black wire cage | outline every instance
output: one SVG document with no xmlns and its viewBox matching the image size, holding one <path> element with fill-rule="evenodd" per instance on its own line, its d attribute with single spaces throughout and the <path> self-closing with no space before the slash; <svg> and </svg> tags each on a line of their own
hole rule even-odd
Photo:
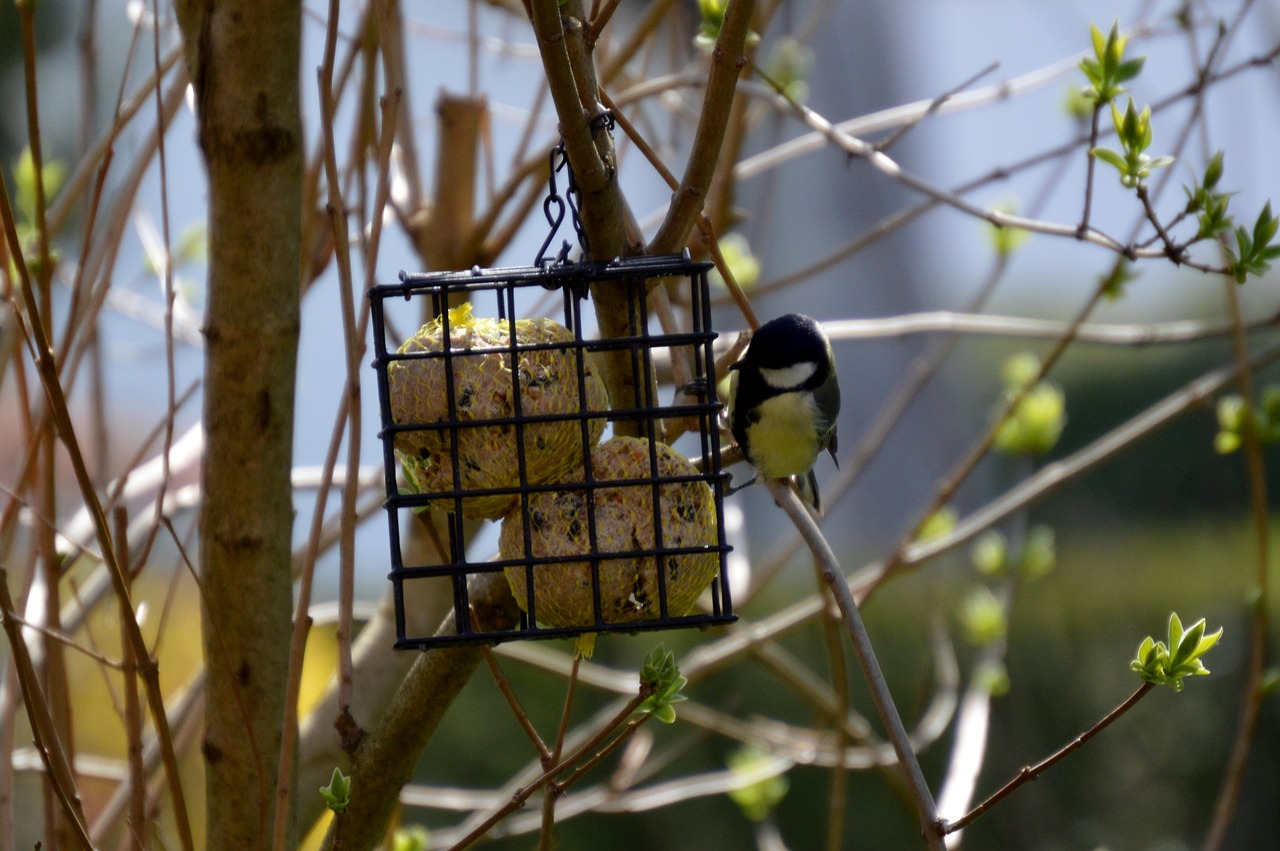
<svg viewBox="0 0 1280 851">
<path fill-rule="evenodd" d="M 401 274 L 399 283 L 378 285 L 369 290 L 381 416 L 397 641 L 400 649 L 714 625 L 735 621 L 725 567 L 724 497 L 729 476 L 722 472 L 714 362 L 706 263 L 693 262 L 686 254 L 424 274 Z M 453 632 L 424 635 L 406 634 L 407 588 L 446 579 L 454 605 Z M 516 629 L 486 628 L 471 606 L 468 582 L 480 573 L 503 572 L 523 613 Z M 602 338 L 584 335 L 583 306 L 592 283 L 622 288 L 629 306 L 627 334 Z M 645 296 L 653 286 L 687 287 L 692 327 L 679 333 L 651 332 Z M 406 561 L 403 526 L 444 519 L 447 563 Z M 468 540 L 476 519 L 501 520 L 497 558 L 468 556 Z M 631 398 L 608 399 L 603 378 L 609 369 L 630 378 Z M 425 315 L 433 318 L 397 347 L 397 331 L 417 327 Z M 534 319 L 517 319 L 520 312 L 547 300 Z"/>
</svg>

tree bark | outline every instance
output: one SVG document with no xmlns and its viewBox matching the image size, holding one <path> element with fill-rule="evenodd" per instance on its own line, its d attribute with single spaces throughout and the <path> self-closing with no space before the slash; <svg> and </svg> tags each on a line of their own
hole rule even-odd
<svg viewBox="0 0 1280 851">
<path fill-rule="evenodd" d="M 200 530 L 200 563 L 203 591 L 203 641 L 207 680 L 206 730 L 203 749 L 206 766 L 207 848 L 260 848 L 270 837 L 287 676 L 292 587 L 290 557 L 293 510 L 290 478 L 299 315 L 301 210 L 303 158 L 299 87 L 301 7 L 297 0 L 180 0 L 176 4 L 197 105 L 198 134 L 209 177 L 209 243 L 204 410 L 207 444 L 202 470 L 204 493 Z"/>
<path fill-rule="evenodd" d="M 420 757 L 436 731 L 444 715 L 483 659 L 483 649 L 474 644 L 422 651 L 398 689 L 377 727 L 367 732 L 356 747 L 352 760 L 350 805 L 331 822 L 322 846 L 323 851 L 373 848 L 384 838 L 403 786 L 409 782 Z M 475 619 L 486 630 L 512 629 L 518 621 L 519 610 L 505 578 L 500 571 L 478 574 L 470 584 L 469 594 Z M 452 611 L 438 630 L 437 636 L 456 633 Z"/>
</svg>

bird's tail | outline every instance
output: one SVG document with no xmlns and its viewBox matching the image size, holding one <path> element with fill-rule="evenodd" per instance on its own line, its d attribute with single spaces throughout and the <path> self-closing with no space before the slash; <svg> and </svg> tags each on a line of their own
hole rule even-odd
<svg viewBox="0 0 1280 851">
<path fill-rule="evenodd" d="M 810 505 L 818 516 L 823 516 L 821 499 L 814 471 L 810 469 L 807 473 L 792 477 L 794 485 L 801 499 Z"/>
</svg>

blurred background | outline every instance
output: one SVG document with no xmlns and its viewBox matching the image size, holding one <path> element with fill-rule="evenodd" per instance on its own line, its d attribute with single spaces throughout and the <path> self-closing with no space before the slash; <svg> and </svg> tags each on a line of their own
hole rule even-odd
<svg viewBox="0 0 1280 851">
<path fill-rule="evenodd" d="M 1037 524 L 1053 529 L 1056 570 L 1016 589 L 1003 635 L 1008 692 L 992 701 L 988 755 L 978 783 L 978 797 L 1092 725 L 1139 684 L 1127 665 L 1143 636 L 1162 638 L 1169 611 L 1226 630 L 1206 663 L 1214 675 L 1152 694 L 1092 743 L 978 821 L 963 837 L 967 848 L 1177 850 L 1201 845 L 1239 719 L 1256 553 L 1242 458 L 1214 453 L 1214 406 L 1207 402 L 1008 521 L 1011 540 Z M 855 135 L 880 141 L 902 126 L 893 109 L 957 93 L 885 149 L 904 169 L 942 188 L 976 185 L 964 198 L 1068 226 L 1079 221 L 1087 163 L 1079 138 L 1089 127 L 1069 106 L 1085 81 L 1075 62 L 1089 46 L 1089 25 L 1134 27 L 1128 51 L 1148 60 L 1129 90 L 1138 104 L 1155 104 L 1153 155 L 1189 135 L 1158 208 L 1172 219 L 1212 151 L 1226 149 L 1223 186 L 1240 221 L 1248 223 L 1279 188 L 1280 78 L 1270 60 L 1280 42 L 1280 3 L 1252 2 L 1220 65 L 1242 71 L 1211 86 L 1198 121 L 1186 96 L 1219 19 L 1234 21 L 1241 3 L 823 2 L 779 3 L 759 56 L 804 66 L 802 102 L 833 123 L 868 116 Z M 823 320 L 888 319 L 926 311 L 964 311 L 989 286 L 984 313 L 1067 321 L 1080 311 L 1117 260 L 1111 252 L 1067 238 L 1033 234 L 1005 256 L 986 222 L 940 207 L 870 240 L 873 230 L 923 197 L 830 145 L 784 148 L 810 132 L 755 81 L 755 123 L 741 144 L 733 233 L 760 264 L 751 299 L 761 318 L 798 310 Z M 917 526 L 939 483 L 986 428 L 1002 392 L 1000 366 L 1015 353 L 1047 354 L 1055 339 L 962 334 L 847 491 L 825 455 L 817 468 L 829 506 L 822 527 L 847 571 L 885 557 Z M 555 144 L 556 125 L 529 28 L 503 4 L 452 2 L 406 6 L 409 90 L 424 175 L 435 158 L 437 97 L 482 93 L 490 109 L 485 159 L 500 166 L 482 185 L 496 185 L 531 126 L 535 147 Z M 128 211 L 93 361 L 75 387 L 77 415 L 111 419 L 94 451 L 98 471 L 118 471 L 165 414 L 167 373 L 156 250 L 162 188 L 152 166 Z M 46 159 L 73 165 L 113 117 L 123 74 L 134 84 L 151 69 L 150 50 L 132 47 L 137 21 L 149 26 L 150 5 L 42 0 L 38 7 L 41 125 Z M 977 587 L 1004 587 L 973 572 L 967 544 L 920 565 L 876 591 L 864 611 L 907 726 L 927 709 L 935 690 L 933 627 L 949 633 L 965 683 L 985 649 L 967 642 L 965 605 Z M 1066 397 L 1065 429 L 1042 465 L 1066 457 L 1208 370 L 1234 362 L 1229 335 L 1171 345 L 1074 344 L 1049 376 Z M 199 422 L 205 185 L 190 109 L 180 108 L 165 138 L 177 297 L 174 384 L 194 393 L 176 412 L 178 436 Z M 752 848 L 764 831 L 725 795 L 695 796 L 652 812 L 583 814 L 560 824 L 562 848 Z M 530 757 L 526 743 L 486 674 L 475 676 L 425 755 L 417 780 L 431 787 L 497 788 Z M 839 426 L 842 466 L 942 335 L 833 330 L 845 403 Z M 328 266 L 304 298 L 295 461 L 304 472 L 323 463 L 344 368 L 336 272 Z M 1122 297 L 1101 302 L 1088 321 L 1135 328 L 1183 319 L 1214 327 L 1231 321 L 1223 280 L 1156 260 L 1137 264 Z M 814 573 L 799 549 L 767 583 L 756 576 L 790 526 L 762 487 L 734 496 L 736 561 L 751 589 L 739 611 L 750 623 L 814 594 Z M 1280 712 L 1273 697 L 1266 702 L 1227 848 L 1271 849 L 1280 830 Z M 695 700 L 736 717 L 808 725 L 814 715 L 756 659 L 690 685 Z M 913 818 L 885 771 L 850 772 L 843 848 L 912 848 Z M 786 793 L 766 820 L 793 849 L 819 847 L 831 772 L 796 759 Z M 12 5 L 0 5 L 0 163 L 14 175 L 27 139 L 20 48 Z M 678 175 L 702 90 L 673 84 L 627 111 Z M 627 84 L 701 69 L 695 4 L 680 1 Z M 697 724 L 649 731 L 671 759 L 663 774 L 719 771 L 740 743 Z M 637 218 L 652 236 L 671 192 L 630 143 L 619 139 L 621 181 Z M 377 512 L 357 531 L 357 596 L 370 605 L 387 594 L 386 520 Z M 961 487 L 950 504 L 962 519 L 1004 492 L 1033 468 L 993 455 Z M 1142 210 L 1104 165 L 1094 180 L 1093 224 L 1124 241 Z M 513 664 L 508 672 L 535 722 L 554 724 L 564 686 L 537 664 Z M 177 583 L 175 621 L 193 624 L 167 641 L 164 671 L 177 684 L 198 660 L 196 592 Z M 1255 347 L 1273 343 L 1280 293 L 1274 272 L 1237 290 Z M 301 77 L 308 134 L 318 126 L 314 75 L 324 38 L 324 8 L 306 6 Z M 777 639 L 783 650 L 821 672 L 827 665 L 822 627 L 813 619 Z M 380 281 L 423 265 L 404 230 L 389 226 L 377 264 Z M 602 640 L 595 663 L 631 670 L 657 637 Z M 535 210 L 495 266 L 531 263 L 547 229 Z M 304 701 L 315 700 L 332 657 L 331 629 L 318 625 Z M 366 384 L 362 457 L 373 466 L 381 455 L 376 398 Z M 948 728 L 921 755 L 930 780 L 944 777 L 954 732 Z M 337 550 L 322 555 L 315 585 L 321 606 L 336 596 Z M 457 816 L 436 807 L 406 807 L 402 820 L 443 831 Z M 720 297 L 715 320 L 727 340 L 747 325 L 729 299 Z M 14 383 L 0 384 L 0 443 L 15 429 Z M 609 26 L 620 39 L 651 7 L 626 0 Z M 311 522 L 314 491 L 299 487 L 295 535 L 301 547 Z M 115 157 L 126 164 L 151 128 L 145 122 L 117 138 Z M 675 632 L 660 638 L 681 657 L 716 637 Z M 121 744 L 89 725 L 80 746 L 117 754 Z M 67 259 L 78 256 L 77 208 L 57 245 Z M 98 74 L 86 76 L 82 59 L 91 19 Z M 848 668 L 853 705 L 870 711 L 856 666 Z M 610 692 L 586 690 L 580 713 L 605 706 Z M 12 481 L 19 458 L 0 452 L 0 483 Z M 179 565 L 177 549 L 160 540 L 154 563 Z M 150 577 L 158 600 L 171 588 L 161 571 Z M 341 26 L 349 37 L 359 11 L 350 4 Z M 102 700 L 101 682 L 86 682 L 86 701 Z M 177 44 L 166 9 L 161 41 Z M 528 835 L 489 846 L 528 848 Z M 180 484 L 195 482 L 191 466 L 176 468 Z M 1257 375 L 1260 387 L 1276 381 L 1274 368 Z M 1201 23 L 1189 37 L 1178 15 Z M 193 511 L 176 522 L 193 535 Z"/>
</svg>

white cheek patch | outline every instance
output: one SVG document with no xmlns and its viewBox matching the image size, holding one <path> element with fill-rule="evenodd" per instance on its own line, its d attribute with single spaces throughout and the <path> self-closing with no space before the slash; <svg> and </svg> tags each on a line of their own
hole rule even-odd
<svg viewBox="0 0 1280 851">
<path fill-rule="evenodd" d="M 805 361 L 781 368 L 761 368 L 759 372 L 764 381 L 774 390 L 784 390 L 797 388 L 815 374 L 818 368 L 816 363 L 809 361 Z"/>
</svg>

